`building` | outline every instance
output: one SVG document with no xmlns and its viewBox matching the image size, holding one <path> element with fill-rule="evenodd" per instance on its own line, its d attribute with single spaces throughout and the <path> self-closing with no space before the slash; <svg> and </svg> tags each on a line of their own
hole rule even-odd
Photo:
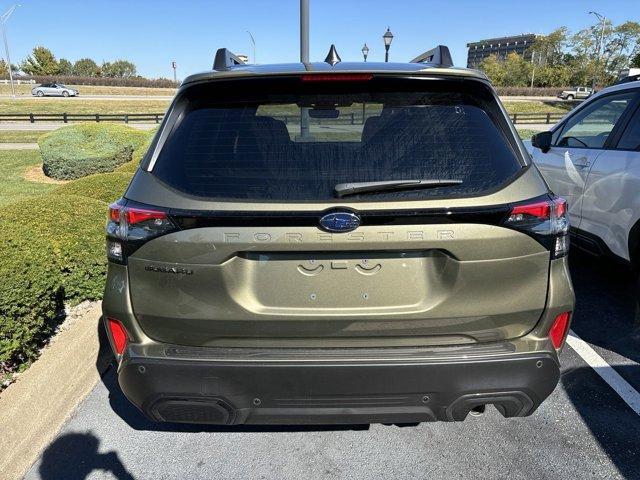
<svg viewBox="0 0 640 480">
<path fill-rule="evenodd" d="M 467 68 L 478 68 L 482 60 L 493 54 L 504 60 L 509 53 L 513 52 L 524 56 L 526 51 L 535 41 L 537 35 L 530 33 L 518 35 L 494 38 L 467 43 L 468 51 Z"/>
</svg>

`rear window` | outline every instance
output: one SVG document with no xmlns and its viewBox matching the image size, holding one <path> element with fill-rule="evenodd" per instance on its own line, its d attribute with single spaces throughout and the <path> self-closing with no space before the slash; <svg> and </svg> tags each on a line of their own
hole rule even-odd
<svg viewBox="0 0 640 480">
<path fill-rule="evenodd" d="M 305 82 L 297 78 L 215 82 L 189 87 L 175 103 L 172 130 L 153 166 L 152 173 L 171 187 L 191 195 L 222 200 L 291 201 L 338 201 L 334 186 L 344 183 L 402 180 L 458 180 L 461 184 L 435 188 L 363 193 L 346 197 L 349 201 L 407 199 L 477 195 L 500 187 L 523 167 L 504 119 L 489 88 L 479 82 L 380 78 L 364 81 L 334 82 Z"/>
</svg>

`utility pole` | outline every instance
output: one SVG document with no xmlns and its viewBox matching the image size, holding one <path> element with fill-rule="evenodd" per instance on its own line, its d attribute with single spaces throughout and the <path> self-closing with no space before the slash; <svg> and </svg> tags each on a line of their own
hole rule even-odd
<svg viewBox="0 0 640 480">
<path fill-rule="evenodd" d="M 535 66 L 536 66 L 534 61 L 535 55 L 536 52 L 534 50 L 532 53 L 532 60 L 531 58 L 533 69 L 532 67 L 531 86 L 530 85 L 531 90 L 533 90 L 535 74 Z M 541 53 L 539 53 L 538 58 L 539 62 Z"/>
<path fill-rule="evenodd" d="M 309 0 L 300 0 L 300 61 L 304 64 L 309 63 Z"/>
<path fill-rule="evenodd" d="M 300 0 L 300 60 L 306 69 L 309 62 L 309 0 Z M 309 112 L 307 107 L 300 107 L 300 138 L 304 140 L 310 138 L 309 129 Z"/>
<path fill-rule="evenodd" d="M 17 8 L 21 6 L 20 4 L 11 6 L 0 18 L 0 25 L 2 26 L 2 30 L 5 49 L 10 79 L 12 94 L 12 98 L 16 99 L 15 88 L 13 78 L 9 48 L 6 32 L 6 24 L 9 18 Z"/>
<path fill-rule="evenodd" d="M 257 64 L 256 55 L 256 45 L 255 40 L 253 36 L 250 31 L 247 30 L 247 32 L 250 37 L 253 47 L 253 64 Z"/>
<path fill-rule="evenodd" d="M 177 83 L 177 64 L 175 60 L 173 61 L 172 62 L 172 67 L 173 71 L 174 83 Z"/>
<path fill-rule="evenodd" d="M 597 17 L 601 24 L 601 28 L 600 37 L 598 44 L 597 54 L 596 59 L 596 67 L 594 73 L 592 84 L 592 88 L 594 91 L 597 83 L 597 78 L 599 71 L 600 64 L 601 52 L 603 45 L 605 26 L 607 20 L 605 16 L 598 13 L 599 12 L 591 11 L 588 13 Z"/>
</svg>

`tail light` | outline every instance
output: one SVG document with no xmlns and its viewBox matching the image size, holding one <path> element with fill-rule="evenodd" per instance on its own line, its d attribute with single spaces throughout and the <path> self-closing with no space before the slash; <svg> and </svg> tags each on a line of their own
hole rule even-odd
<svg viewBox="0 0 640 480">
<path fill-rule="evenodd" d="M 130 205 L 121 200 L 109 206 L 109 215 L 106 229 L 107 237 L 107 255 L 109 259 L 119 263 L 125 263 L 127 255 L 134 251 L 147 241 L 175 230 L 175 226 L 165 211 Z"/>
<path fill-rule="evenodd" d="M 114 347 L 115 353 L 120 356 L 124 351 L 126 344 L 128 340 L 128 336 L 126 331 L 124 327 L 119 320 L 111 318 L 107 318 L 108 327 L 110 332 Z"/>
<path fill-rule="evenodd" d="M 353 73 L 351 74 L 339 73 L 337 74 L 306 74 L 301 77 L 303 82 L 352 82 L 369 81 L 373 78 L 373 74 L 361 73 Z"/>
<path fill-rule="evenodd" d="M 566 200 L 560 197 L 545 197 L 545 198 L 512 206 L 511 212 L 504 222 L 504 226 L 524 232 L 534 237 L 550 249 L 552 258 L 560 258 L 568 253 L 569 245 L 568 233 L 569 229 L 569 223 Z"/>
<path fill-rule="evenodd" d="M 550 329 L 549 336 L 551 341 L 553 345 L 556 350 L 560 349 L 563 344 L 567 334 L 568 333 L 569 323 L 571 312 L 565 312 L 558 315 L 554 321 Z"/>
</svg>

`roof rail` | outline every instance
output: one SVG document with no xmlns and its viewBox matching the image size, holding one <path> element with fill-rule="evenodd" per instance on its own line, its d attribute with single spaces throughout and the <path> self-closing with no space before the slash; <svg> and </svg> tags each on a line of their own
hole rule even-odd
<svg viewBox="0 0 640 480">
<path fill-rule="evenodd" d="M 217 50 L 213 66 L 213 69 L 219 71 L 229 70 L 235 66 L 244 64 L 245 62 L 229 50 L 225 48 L 221 48 Z"/>
<path fill-rule="evenodd" d="M 427 63 L 435 65 L 442 67 L 452 67 L 453 63 L 451 55 L 449 50 L 447 46 L 439 45 L 434 48 L 426 52 L 411 60 L 411 63 Z"/>
</svg>

